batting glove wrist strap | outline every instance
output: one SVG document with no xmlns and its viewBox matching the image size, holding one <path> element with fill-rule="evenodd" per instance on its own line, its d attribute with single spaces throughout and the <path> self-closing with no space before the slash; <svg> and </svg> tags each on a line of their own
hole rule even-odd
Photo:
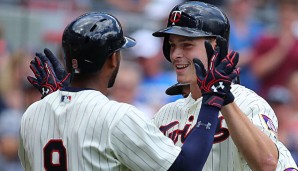
<svg viewBox="0 0 298 171">
<path fill-rule="evenodd" d="M 218 94 L 219 95 L 215 95 L 210 93 L 211 94 L 207 93 L 209 94 L 205 94 L 203 95 L 203 99 L 202 101 L 203 105 L 206 105 L 215 107 L 221 109 L 222 105 L 223 107 L 224 102 L 224 98 L 222 96 Z"/>
<path fill-rule="evenodd" d="M 234 100 L 234 95 L 230 92 L 228 92 L 224 98 L 224 102 L 223 106 L 227 105 L 228 104 L 233 102 Z"/>
</svg>

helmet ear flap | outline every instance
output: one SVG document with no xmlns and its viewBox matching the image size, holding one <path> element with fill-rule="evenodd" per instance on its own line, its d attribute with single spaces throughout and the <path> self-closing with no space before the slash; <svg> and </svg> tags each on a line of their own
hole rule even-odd
<svg viewBox="0 0 298 171">
<path fill-rule="evenodd" d="M 163 46 L 163 53 L 166 59 L 170 62 L 171 62 L 170 55 L 170 48 L 169 39 L 169 35 L 167 35 L 164 37 Z"/>
</svg>

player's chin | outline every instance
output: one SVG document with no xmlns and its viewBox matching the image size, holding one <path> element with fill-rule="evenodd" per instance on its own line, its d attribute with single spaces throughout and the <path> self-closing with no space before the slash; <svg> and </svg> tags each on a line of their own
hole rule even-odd
<svg viewBox="0 0 298 171">
<path fill-rule="evenodd" d="M 182 83 L 189 83 L 190 80 L 188 79 L 186 74 L 177 74 L 177 82 Z"/>
<path fill-rule="evenodd" d="M 181 83 L 181 81 L 187 81 L 186 78 L 187 80 L 187 76 L 188 78 L 190 74 L 191 74 L 188 69 L 178 70 L 176 68 L 176 71 L 177 81 Z"/>
</svg>

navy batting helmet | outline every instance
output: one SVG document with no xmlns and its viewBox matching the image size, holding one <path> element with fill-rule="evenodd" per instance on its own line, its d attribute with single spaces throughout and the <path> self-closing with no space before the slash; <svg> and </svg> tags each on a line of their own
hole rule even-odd
<svg viewBox="0 0 298 171">
<path fill-rule="evenodd" d="M 213 5 L 202 2 L 196 1 L 189 1 L 180 4 L 174 7 L 170 13 L 168 20 L 167 28 L 165 28 L 154 33 L 153 32 L 153 36 L 158 37 L 164 37 L 163 48 L 163 52 L 166 59 L 170 61 L 170 46 L 168 42 L 169 34 L 173 34 L 178 35 L 190 37 L 213 37 L 220 36 L 224 38 L 228 41 L 229 37 L 230 29 L 230 25 L 228 19 L 224 13 L 217 7 Z"/>
<path fill-rule="evenodd" d="M 121 25 L 117 19 L 113 16 L 109 14 L 100 12 L 90 12 L 92 13 L 87 13 L 77 18 L 68 25 L 65 29 L 63 33 L 62 41 L 62 45 L 65 57 L 66 65 L 68 71 L 74 73 L 91 73 L 100 70 L 104 63 L 106 59 L 110 56 L 116 51 L 122 48 L 128 48 L 133 46 L 136 44 L 134 40 L 123 35 L 123 31 Z"/>
</svg>

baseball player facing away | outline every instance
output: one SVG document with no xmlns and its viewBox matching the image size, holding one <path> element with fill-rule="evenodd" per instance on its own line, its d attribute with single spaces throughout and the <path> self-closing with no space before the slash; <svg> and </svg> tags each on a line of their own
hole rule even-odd
<svg viewBox="0 0 298 171">
<path fill-rule="evenodd" d="M 204 49 L 204 43 L 205 39 L 211 42 L 213 46 L 220 46 L 219 56 L 224 56 L 227 52 L 230 27 L 228 20 L 224 14 L 216 7 L 204 3 L 196 2 L 186 2 L 174 7 L 169 16 L 168 28 L 155 33 L 154 35 L 160 37 L 164 37 L 163 51 L 166 59 L 172 62 L 177 74 L 177 79 L 179 83 L 178 93 L 174 86 L 168 94 L 177 94 L 189 90 L 190 94 L 185 99 L 181 99 L 164 106 L 154 117 L 154 122 L 166 136 L 170 137 L 176 145 L 185 146 L 188 141 L 191 130 L 195 128 L 197 118 L 202 116 L 197 112 L 203 109 L 200 107 L 204 101 L 200 94 L 202 87 L 197 87 L 192 67 L 192 58 L 198 57 L 206 67 L 210 62 L 210 56 L 212 49 L 208 48 Z M 273 111 L 266 101 L 250 90 L 240 85 L 232 85 L 232 92 L 233 96 L 229 95 L 225 101 L 234 96 L 236 101 L 222 107 L 219 117 L 212 149 L 203 170 L 207 171 L 212 170 L 216 171 L 227 170 L 297 170 L 297 167 L 289 152 L 283 144 L 278 141 L 277 134 L 277 119 Z M 46 95 L 60 88 L 63 84 L 56 85 L 52 82 L 46 84 L 39 79 L 34 81 L 29 79 L 30 82 Z M 62 80 L 57 77 L 66 74 L 61 74 L 61 69 L 50 71 L 58 73 L 53 79 Z M 226 44 L 220 39 L 214 39 L 217 35 L 227 40 Z M 214 86 L 214 90 L 220 90 L 221 85 Z M 45 53 L 49 59 L 52 54 Z M 43 89 L 51 91 L 42 91 Z"/>
<path fill-rule="evenodd" d="M 19 156 L 26 171 L 32 170 L 37 171 L 44 170 L 48 171 L 83 170 L 170 170 L 202 170 L 211 149 L 219 111 L 222 105 L 230 105 L 233 99 L 232 97 L 229 102 L 224 101 L 225 96 L 233 97 L 230 91 L 231 82 L 239 73 L 235 67 L 238 61 L 238 55 L 219 58 L 215 51 L 207 73 L 201 62 L 195 61 L 198 78 L 198 87 L 210 87 L 204 89 L 200 113 L 197 124 L 189 134 L 182 147 L 175 146 L 171 139 L 163 135 L 161 131 L 155 126 L 151 120 L 147 120 L 143 113 L 131 105 L 109 100 L 106 96 L 108 88 L 113 86 L 118 70 L 121 58 L 120 49 L 135 46 L 134 40 L 124 36 L 121 25 L 116 18 L 106 13 L 93 12 L 82 15 L 69 24 L 64 31 L 62 41 L 67 71 L 72 73 L 72 81 L 70 87 L 65 86 L 59 90 L 64 84 L 69 83 L 70 77 L 50 51 L 44 50 L 47 57 L 38 53 L 36 58 L 32 61 L 30 66 L 37 78 L 29 77 L 29 81 L 38 88 L 43 95 L 43 99 L 34 103 L 25 111 L 22 119 L 20 131 L 20 137 Z M 224 87 L 214 91 L 211 87 L 220 85 Z"/>
<path fill-rule="evenodd" d="M 205 3 L 192 1 L 183 3 L 178 5 L 173 8 L 169 16 L 167 27 L 152 34 L 157 37 L 164 37 L 163 52 L 167 60 L 171 62 L 176 72 L 179 84 L 170 88 L 167 92 L 172 95 L 181 93 L 184 88 L 189 90 L 190 94 L 185 98 L 176 101 L 163 106 L 153 118 L 154 122 L 164 134 L 172 139 L 176 145 L 182 146 L 185 141 L 188 134 L 195 125 L 195 122 L 201 107 L 202 97 L 198 95 L 199 88 L 197 87 L 194 74 L 192 75 L 191 62 L 194 57 L 198 57 L 207 66 L 206 60 L 208 55 L 203 45 L 204 40 L 216 35 L 224 38 L 228 41 L 230 28 L 228 18 L 216 7 Z M 233 84 L 231 91 L 236 100 L 230 105 L 223 106 L 218 117 L 218 123 L 212 149 L 203 170 L 206 171 L 224 171 L 275 170 L 279 171 L 290 170 L 297 170 L 297 166 L 288 150 L 277 138 L 278 121 L 273 110 L 265 100 L 252 91 L 238 84 Z M 220 44 L 221 42 L 217 42 L 218 46 L 223 46 L 220 50 L 228 49 L 228 45 Z M 187 83 L 191 84 L 188 87 Z"/>
</svg>

